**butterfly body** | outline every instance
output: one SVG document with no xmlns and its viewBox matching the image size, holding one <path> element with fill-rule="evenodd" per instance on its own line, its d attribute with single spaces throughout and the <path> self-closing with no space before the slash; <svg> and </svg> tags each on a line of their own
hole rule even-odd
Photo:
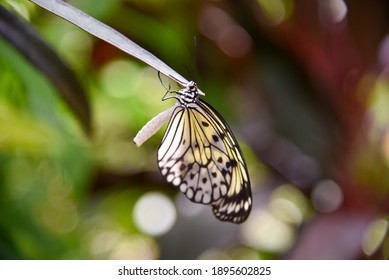
<svg viewBox="0 0 389 280">
<path fill-rule="evenodd" d="M 196 203 L 210 204 L 216 217 L 221 220 L 240 223 L 246 220 L 251 210 L 251 192 L 249 178 L 245 161 L 239 146 L 229 127 L 216 110 L 206 102 L 199 98 L 199 92 L 194 82 L 189 82 L 186 87 L 178 91 L 169 91 L 176 94 L 170 98 L 177 99 L 177 104 L 172 114 L 166 131 L 158 151 L 158 165 L 161 173 L 169 183 L 178 188 L 187 198 Z"/>
</svg>

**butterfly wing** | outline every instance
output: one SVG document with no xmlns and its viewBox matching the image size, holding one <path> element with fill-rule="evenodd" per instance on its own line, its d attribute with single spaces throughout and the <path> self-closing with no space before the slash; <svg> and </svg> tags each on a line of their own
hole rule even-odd
<svg viewBox="0 0 389 280">
<path fill-rule="evenodd" d="M 192 103 L 186 106 L 176 106 L 158 151 L 158 165 L 162 174 L 168 182 L 175 186 L 193 202 L 212 205 L 215 216 L 221 220 L 241 223 L 246 219 L 251 209 L 251 193 L 249 179 L 245 162 L 237 142 L 228 126 L 218 113 L 207 103 L 199 99 L 197 103 Z"/>
<path fill-rule="evenodd" d="M 227 195 L 220 198 L 212 203 L 213 211 L 216 217 L 224 221 L 230 221 L 236 223 L 241 223 L 246 220 L 251 210 L 252 200 L 250 181 L 245 160 L 239 145 L 230 128 L 219 113 L 210 105 L 203 100 L 199 100 L 200 107 L 205 111 L 220 140 L 221 140 L 227 152 L 227 156 L 230 161 L 226 163 L 226 167 L 230 172 L 231 177 Z"/>
</svg>

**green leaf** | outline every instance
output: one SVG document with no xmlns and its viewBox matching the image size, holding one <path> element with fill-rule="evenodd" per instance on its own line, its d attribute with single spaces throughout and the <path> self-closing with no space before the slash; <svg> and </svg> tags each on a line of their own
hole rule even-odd
<svg viewBox="0 0 389 280">
<path fill-rule="evenodd" d="M 0 5 L 0 35 L 13 46 L 33 65 L 43 73 L 53 84 L 57 88 L 60 95 L 78 119 L 84 130 L 88 135 L 91 132 L 90 107 L 86 94 L 83 88 L 74 73 L 60 58 L 43 40 L 29 24 L 21 20 L 16 16 Z"/>
</svg>

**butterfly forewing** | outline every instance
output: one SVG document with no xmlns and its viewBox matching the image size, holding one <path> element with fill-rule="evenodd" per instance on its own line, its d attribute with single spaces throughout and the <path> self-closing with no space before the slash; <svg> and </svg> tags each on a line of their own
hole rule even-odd
<svg viewBox="0 0 389 280">
<path fill-rule="evenodd" d="M 207 137 L 208 132 L 205 131 L 202 123 L 205 119 L 198 110 L 202 109 L 196 104 L 193 104 L 190 108 L 178 107 L 173 114 L 158 152 L 158 164 L 162 175 L 166 177 L 167 181 L 171 183 L 175 186 L 191 200 L 198 203 L 209 204 L 222 196 L 227 194 L 227 186 L 229 183 L 220 175 L 223 168 L 221 163 L 216 161 L 215 156 L 218 156 L 219 161 L 228 161 L 226 150 L 221 151 L 216 147 L 212 145 L 212 139 Z"/>
<path fill-rule="evenodd" d="M 158 165 L 162 174 L 168 182 L 175 186 L 193 202 L 212 205 L 215 216 L 221 220 L 241 223 L 246 219 L 251 209 L 251 195 L 250 184 L 246 167 L 241 151 L 229 127 L 218 113 L 209 104 L 197 98 L 196 101 L 191 103 L 178 105 L 174 111 L 158 151 Z"/>
</svg>

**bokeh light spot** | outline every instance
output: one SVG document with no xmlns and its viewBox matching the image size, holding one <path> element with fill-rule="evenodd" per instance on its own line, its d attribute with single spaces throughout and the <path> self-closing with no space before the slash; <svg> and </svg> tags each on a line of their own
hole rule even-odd
<svg viewBox="0 0 389 280">
<path fill-rule="evenodd" d="M 298 225 L 303 222 L 308 213 L 308 205 L 307 200 L 300 190 L 294 186 L 290 184 L 285 184 L 276 189 L 273 194 L 270 201 L 269 208 L 270 212 L 275 216 L 280 219 L 286 222 Z"/>
<path fill-rule="evenodd" d="M 176 220 L 176 210 L 171 200 L 164 195 L 156 192 L 152 192 L 144 195 L 139 199 L 135 205 L 133 215 L 134 221 L 139 229 L 145 233 L 155 236 L 164 234 L 170 230 L 173 226 Z"/>
<path fill-rule="evenodd" d="M 372 116 L 372 120 L 374 120 L 374 124 L 378 129 L 387 128 L 389 120 L 389 112 L 387 104 L 389 104 L 389 97 L 388 93 L 389 87 L 389 80 L 384 77 L 377 79 L 372 89 L 372 92 L 369 98 L 370 113 Z"/>
<path fill-rule="evenodd" d="M 63 199 L 65 200 L 59 204 L 55 206 L 49 203 L 42 203 L 36 207 L 35 211 L 35 215 L 36 219 L 44 225 L 48 229 L 56 233 L 61 234 L 65 234 L 70 232 L 74 230 L 78 224 L 79 220 L 78 214 L 75 206 L 73 202 L 67 199 Z"/>
<path fill-rule="evenodd" d="M 131 94 L 135 94 L 136 92 L 130 89 L 128 85 L 134 82 L 138 78 L 139 74 L 139 68 L 136 64 L 131 62 L 127 60 L 116 60 L 109 63 L 102 69 L 101 74 L 101 79 L 102 87 L 105 93 L 113 97 L 118 98 L 123 98 L 131 96 Z"/>
<path fill-rule="evenodd" d="M 343 201 L 343 193 L 339 186 L 335 182 L 331 180 L 322 180 L 314 186 L 312 193 L 312 202 L 315 208 L 319 211 L 323 213 L 329 213 L 334 211 L 338 209 L 341 205 Z"/>
<path fill-rule="evenodd" d="M 270 25 L 277 25 L 284 21 L 293 13 L 294 7 L 294 1 L 292 0 L 275 0 L 271 1 L 263 0 L 257 0 L 257 2 L 260 8 L 263 15 L 266 19 L 266 22 Z"/>
<path fill-rule="evenodd" d="M 250 219 L 242 226 L 242 243 L 257 249 L 262 250 L 281 253 L 287 251 L 292 246 L 294 239 L 294 231 L 291 225 L 277 218 L 268 212 L 262 210 L 252 211 Z"/>
<path fill-rule="evenodd" d="M 142 259 L 156 259 L 159 254 L 159 250 L 157 245 L 155 241 L 151 238 L 143 236 L 137 235 L 131 235 L 129 236 L 124 236 L 118 240 L 118 241 L 112 249 L 112 251 L 109 257 L 111 259 L 117 260 L 120 259 L 133 259 L 137 260 Z"/>
<path fill-rule="evenodd" d="M 245 55 L 250 51 L 251 47 L 251 38 L 244 28 L 234 24 L 229 26 L 222 31 L 217 41 L 218 45 L 225 54 L 231 57 L 235 57 L 236 58 L 241 57 Z"/>
<path fill-rule="evenodd" d="M 229 256 L 229 255 L 222 251 L 215 249 L 209 249 L 202 253 L 198 258 L 198 259 L 203 260 L 227 260 L 231 259 Z"/>
<path fill-rule="evenodd" d="M 64 33 L 59 42 L 59 49 L 61 53 L 72 66 L 72 67 L 77 68 L 84 67 L 88 63 L 88 59 L 93 46 L 93 42 L 91 36 L 80 30 L 76 29 L 72 29 L 69 31 Z"/>
<path fill-rule="evenodd" d="M 233 260 L 256 260 L 261 259 L 260 256 L 259 252 L 251 248 L 242 247 L 238 247 L 231 251 L 230 254 Z"/>
<path fill-rule="evenodd" d="M 303 220 L 303 216 L 301 211 L 300 210 L 294 203 L 289 200 L 281 198 L 279 198 L 272 201 L 270 206 L 273 213 L 285 221 L 291 222 L 297 224 L 301 224 Z"/>
<path fill-rule="evenodd" d="M 388 220 L 384 219 L 378 219 L 369 224 L 369 225 L 365 231 L 364 236 L 362 242 L 362 248 L 364 253 L 368 255 L 371 255 L 375 253 L 382 243 L 386 235 L 388 234 L 389 224 Z"/>
<path fill-rule="evenodd" d="M 382 40 L 379 46 L 378 57 L 378 62 L 379 62 L 381 67 L 385 69 L 385 68 L 389 67 L 389 35 L 386 35 Z"/>
<path fill-rule="evenodd" d="M 216 7 L 209 6 L 204 8 L 200 16 L 199 24 L 199 28 L 202 34 L 214 41 L 223 52 L 230 57 L 238 58 L 247 54 L 251 50 L 252 44 L 251 38 L 248 32 L 234 21 L 225 11 Z"/>
<path fill-rule="evenodd" d="M 108 253 L 109 253 L 120 238 L 120 233 L 116 231 L 112 230 L 93 230 L 88 234 L 88 238 L 84 241 L 88 242 L 88 248 L 93 256 L 98 259 L 98 258 L 102 258 L 106 257 Z"/>
<path fill-rule="evenodd" d="M 386 131 L 383 137 L 382 142 L 382 147 L 383 153 L 386 159 L 387 164 L 389 165 L 389 130 L 387 131 Z"/>
<path fill-rule="evenodd" d="M 342 0 L 322 0 L 320 1 L 319 2 L 319 11 L 320 17 L 323 23 L 338 23 L 342 21 L 346 17 L 348 9 L 346 3 Z"/>
</svg>

